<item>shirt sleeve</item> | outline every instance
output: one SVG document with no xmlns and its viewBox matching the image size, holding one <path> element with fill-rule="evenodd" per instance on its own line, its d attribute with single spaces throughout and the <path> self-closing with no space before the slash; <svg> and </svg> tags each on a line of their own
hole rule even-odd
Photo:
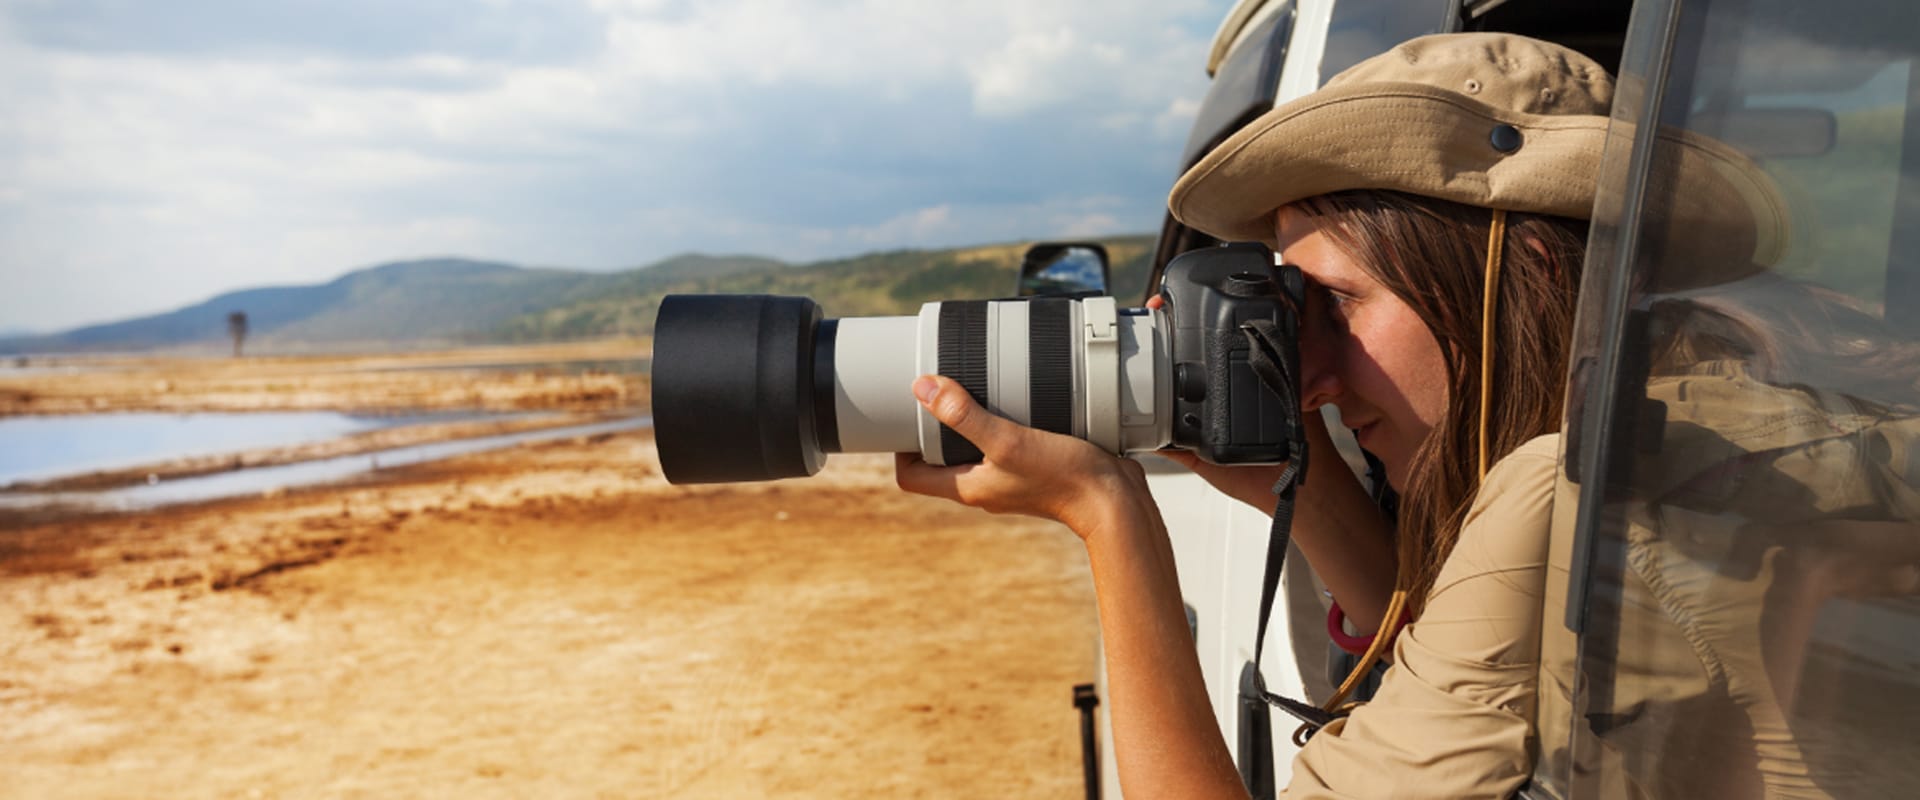
<svg viewBox="0 0 1920 800">
<path fill-rule="evenodd" d="M 1394 660 L 1373 700 L 1315 735 L 1295 758 L 1287 798 L 1506 798 L 1518 788 L 1531 772 L 1530 740 L 1537 671 L 1539 632 L 1555 476 L 1557 436 L 1537 437 L 1494 466 L 1471 507 L 1454 550 L 1443 565 L 1421 617 L 1402 631 L 1394 645 Z"/>
</svg>

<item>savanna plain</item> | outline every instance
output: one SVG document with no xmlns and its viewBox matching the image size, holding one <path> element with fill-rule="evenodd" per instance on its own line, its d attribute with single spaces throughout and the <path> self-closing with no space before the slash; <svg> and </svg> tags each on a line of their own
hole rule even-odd
<svg viewBox="0 0 1920 800">
<path fill-rule="evenodd" d="M 650 429 L 557 438 L 362 475 L 340 482 L 132 512 L 18 504 L 0 511 L 0 789 L 2 797 L 1081 797 L 1079 721 L 1071 686 L 1094 680 L 1096 623 L 1083 550 L 1063 527 L 1035 520 L 995 516 L 898 491 L 890 456 L 837 456 L 813 479 L 679 488 L 662 479 Z M 128 358 L 88 371 L 0 375 L 0 414 L 150 411 L 331 409 L 386 412 L 463 409 L 551 412 L 529 421 L 408 426 L 357 439 L 150 465 L 71 478 L 64 488 L 95 488 L 377 450 L 392 445 L 646 413 L 645 376 L 507 367 L 629 356 L 631 342 L 373 357 Z"/>
</svg>

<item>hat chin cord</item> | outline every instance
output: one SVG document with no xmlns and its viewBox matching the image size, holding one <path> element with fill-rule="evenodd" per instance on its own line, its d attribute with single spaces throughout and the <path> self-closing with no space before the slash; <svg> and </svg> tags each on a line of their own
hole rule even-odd
<svg viewBox="0 0 1920 800">
<path fill-rule="evenodd" d="M 1492 388 L 1493 342 L 1506 227 L 1507 211 L 1493 208 L 1484 271 L 1480 375 L 1476 465 L 1479 478 L 1484 480 L 1489 468 L 1489 417 Z M 1405 623 L 1408 610 L 1408 590 L 1397 587 L 1392 594 L 1377 631 L 1360 661 L 1322 707 L 1326 711 L 1344 714 L 1360 704 L 1344 702 L 1379 660 Z M 1303 725 L 1296 730 L 1293 738 L 1296 746 L 1302 746 L 1311 734 L 1310 726 Z M 1406 565 L 1400 565 L 1403 576 Z"/>
<path fill-rule="evenodd" d="M 1488 471 L 1490 447 L 1488 434 L 1494 357 L 1493 347 L 1506 225 L 1507 212 L 1500 209 L 1493 209 L 1484 274 L 1480 377 L 1480 398 L 1478 421 L 1477 476 L 1483 480 Z"/>
</svg>

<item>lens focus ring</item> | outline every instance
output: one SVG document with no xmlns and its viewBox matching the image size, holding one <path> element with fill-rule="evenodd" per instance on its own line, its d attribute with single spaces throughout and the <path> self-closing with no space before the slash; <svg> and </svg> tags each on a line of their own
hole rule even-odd
<svg viewBox="0 0 1920 800">
<path fill-rule="evenodd" d="M 975 401 L 985 407 L 988 398 L 987 301 L 950 301 L 941 303 L 939 317 L 938 366 L 941 374 L 954 380 L 967 390 Z M 950 465 L 980 462 L 984 456 L 976 446 L 943 424 L 940 428 L 942 463 Z"/>
<path fill-rule="evenodd" d="M 1063 297 L 1030 300 L 1028 343 L 1029 367 L 1029 405 L 1032 427 L 1060 434 L 1072 435 L 1072 409 L 1074 396 L 1073 371 L 1072 301 Z"/>
</svg>

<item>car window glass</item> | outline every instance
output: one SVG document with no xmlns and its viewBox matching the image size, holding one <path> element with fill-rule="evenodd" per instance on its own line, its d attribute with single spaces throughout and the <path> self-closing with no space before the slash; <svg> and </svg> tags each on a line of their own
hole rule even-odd
<svg viewBox="0 0 1920 800">
<path fill-rule="evenodd" d="M 1914 73 L 1920 38 L 1907 10 L 1876 1 L 1727 0 L 1681 3 L 1662 73 L 1641 72 L 1630 42 L 1614 134 L 1644 148 L 1610 147 L 1610 161 L 1645 155 L 1645 169 L 1608 169 L 1622 181 L 1602 186 L 1587 286 L 1619 289 L 1584 293 L 1567 428 L 1570 478 L 1555 507 L 1587 499 L 1593 515 L 1562 514 L 1555 527 L 1555 558 L 1572 571 L 1574 637 L 1549 613 L 1538 714 L 1543 752 L 1533 791 L 1546 796 L 1749 797 L 1908 797 L 1920 789 L 1920 729 L 1910 722 L 1920 699 L 1920 291 L 1920 77 Z M 1658 125 L 1641 125 L 1634 111 L 1643 91 L 1657 92 Z M 1601 448 L 1598 467 L 1581 473 L 1585 448 Z"/>
</svg>

